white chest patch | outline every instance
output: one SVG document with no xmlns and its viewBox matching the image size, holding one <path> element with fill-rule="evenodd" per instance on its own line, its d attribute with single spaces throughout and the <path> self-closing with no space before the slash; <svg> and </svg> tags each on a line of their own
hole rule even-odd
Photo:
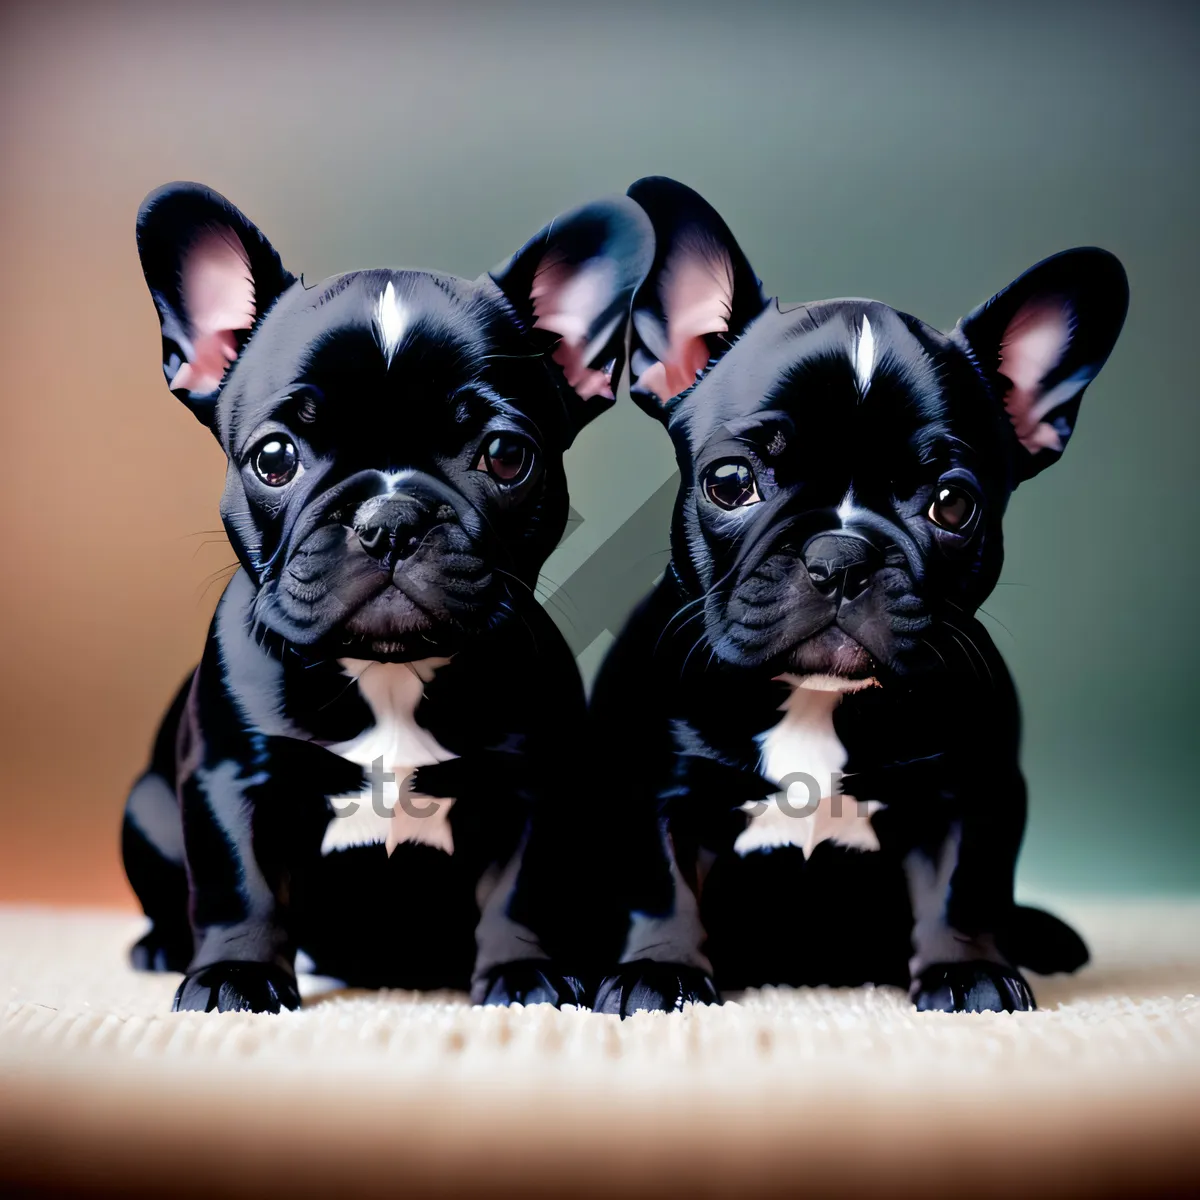
<svg viewBox="0 0 1200 1200">
<path fill-rule="evenodd" d="M 330 745 L 330 750 L 368 769 L 368 781 L 361 792 L 330 799 L 336 815 L 329 823 L 321 846 L 322 855 L 351 846 L 385 843 L 389 854 L 402 842 L 419 842 L 453 853 L 453 836 L 448 820 L 452 799 L 423 797 L 411 792 L 408 784 L 416 768 L 455 758 L 414 720 L 426 684 L 448 659 L 430 659 L 409 663 L 383 663 L 343 658 L 341 665 L 354 680 L 376 719 L 373 726 L 351 741 Z"/>
<path fill-rule="evenodd" d="M 883 806 L 876 800 L 862 803 L 840 791 L 841 774 L 848 756 L 833 727 L 833 713 L 845 693 L 874 685 L 874 680 L 846 680 L 825 676 L 783 676 L 793 689 L 782 708 L 783 719 L 759 738 L 761 749 L 760 772 L 783 792 L 786 809 L 780 805 L 778 794 L 765 802 L 752 802 L 743 806 L 751 815 L 747 828 L 736 839 L 733 850 L 740 855 L 791 845 L 800 847 L 807 858 L 818 843 L 825 840 L 866 850 L 879 850 L 879 843 L 868 818 Z"/>
</svg>

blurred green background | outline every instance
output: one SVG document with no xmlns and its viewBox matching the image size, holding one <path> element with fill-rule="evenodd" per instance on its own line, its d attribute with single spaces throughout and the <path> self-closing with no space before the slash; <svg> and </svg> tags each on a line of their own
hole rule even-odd
<svg viewBox="0 0 1200 1200">
<path fill-rule="evenodd" d="M 1014 497 L 1003 581 L 986 607 L 1023 696 L 1032 816 L 1021 870 L 1025 891 L 1179 891 L 1200 888 L 1200 833 L 1196 609 L 1199 409 L 1195 380 L 1200 12 L 1195 4 L 762 4 L 726 4 L 148 5 L 6 4 L 0 17 L 0 263 L 5 267 L 3 485 L 12 528 L 4 612 L 4 893 L 110 899 L 124 895 L 114 843 L 126 781 L 139 767 L 158 712 L 198 651 L 215 594 L 196 590 L 224 555 L 180 538 L 215 526 L 222 458 L 161 386 L 155 318 L 135 263 L 132 219 L 143 193 L 169 178 L 197 178 L 221 190 L 262 226 L 292 268 L 314 278 L 378 264 L 437 268 L 473 277 L 508 254 L 555 213 L 652 172 L 674 175 L 700 190 L 725 216 L 771 293 L 791 302 L 845 294 L 874 297 L 943 327 L 1040 258 L 1073 244 L 1102 244 L 1126 262 L 1134 299 L 1123 339 L 1087 397 L 1077 434 L 1063 462 Z M 590 672 L 635 593 L 663 567 L 672 461 L 666 436 L 627 401 L 582 435 L 568 461 L 577 526 L 546 568 L 557 613 Z M 68 823 L 28 802 L 32 794 L 78 794 L 77 756 L 90 763 L 85 803 Z M 71 530 L 72 553 L 47 551 L 47 531 Z M 46 649 L 71 669 L 46 672 Z"/>
</svg>

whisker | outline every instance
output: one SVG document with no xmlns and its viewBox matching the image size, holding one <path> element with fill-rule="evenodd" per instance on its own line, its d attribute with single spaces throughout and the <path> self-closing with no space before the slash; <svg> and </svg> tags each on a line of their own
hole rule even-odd
<svg viewBox="0 0 1200 1200">
<path fill-rule="evenodd" d="M 951 637 L 962 651 L 966 662 L 972 673 L 977 678 L 981 678 L 977 665 L 967 646 L 957 632 L 952 627 L 947 626 Z"/>
<path fill-rule="evenodd" d="M 548 586 L 540 573 L 534 585 L 535 594 L 543 598 L 547 605 L 558 600 L 571 605 L 578 614 L 579 609 L 567 591 L 560 585 L 554 584 L 550 581 L 553 586 Z"/>
<path fill-rule="evenodd" d="M 703 620 L 705 615 L 703 611 L 697 611 L 688 616 L 677 625 L 672 633 L 682 633 L 689 623 L 699 620 Z M 657 640 L 654 648 L 653 655 L 658 655 L 662 644 L 663 638 L 667 636 L 667 631 L 665 628 Z M 673 617 L 672 622 L 677 618 Z"/>
<path fill-rule="evenodd" d="M 700 646 L 705 640 L 703 632 L 697 637 L 684 659 L 679 672 L 680 682 L 684 679 L 688 663 L 692 655 Z"/>
<path fill-rule="evenodd" d="M 202 602 L 213 586 L 219 582 L 226 582 L 235 575 L 240 565 L 238 562 L 222 567 L 204 577 L 198 586 L 197 603 Z"/>
<path fill-rule="evenodd" d="M 347 693 L 351 687 L 357 685 L 359 681 L 374 666 L 383 665 L 373 659 L 356 675 L 352 675 L 344 687 L 340 690 L 327 702 L 319 707 L 318 711 L 322 711 L 334 703 Z"/>
<path fill-rule="evenodd" d="M 960 638 L 965 640 L 967 646 L 974 651 L 987 672 L 990 682 L 995 686 L 995 678 L 986 657 L 972 638 L 970 634 L 947 619 L 943 617 L 941 622 L 951 630 L 956 639 Z M 978 678 L 979 671 L 972 665 Z"/>
<path fill-rule="evenodd" d="M 673 632 L 678 632 L 697 615 L 703 616 L 703 611 L 693 614 L 685 619 L 680 620 L 689 609 L 704 603 L 707 595 L 703 595 L 688 602 L 675 612 L 666 623 L 656 642 L 655 650 L 656 654 L 663 639 Z M 677 621 L 681 622 L 676 626 Z"/>
<path fill-rule="evenodd" d="M 195 548 L 191 557 L 194 560 L 202 550 L 210 546 L 219 545 L 229 548 L 229 544 L 228 539 L 223 537 L 217 538 L 214 537 L 198 543 Z"/>
<path fill-rule="evenodd" d="M 712 582 L 702 595 L 693 599 L 679 609 L 668 622 L 656 643 L 655 652 L 657 654 L 662 641 L 670 629 L 673 622 L 690 607 L 697 605 L 704 606 L 725 584 L 735 576 L 739 565 L 735 563 L 722 575 Z M 680 632 L 696 616 L 706 617 L 707 613 L 703 607 L 700 611 L 678 625 L 675 632 Z M 695 648 L 694 645 L 684 660 L 684 668 Z M 706 636 L 706 632 L 702 632 L 701 639 Z"/>
<path fill-rule="evenodd" d="M 536 649 L 537 643 L 537 637 L 535 632 L 524 615 L 517 606 L 513 598 L 507 589 L 509 585 L 505 584 L 504 587 L 506 604 L 503 600 L 501 607 L 518 618 L 524 626 L 530 637 L 532 644 Z M 515 581 L 528 590 L 528 586 L 517 576 L 500 568 L 493 568 L 497 573 Z"/>
<path fill-rule="evenodd" d="M 937 647 L 935 643 L 927 637 L 922 636 L 918 639 L 921 644 L 925 645 L 935 653 L 941 662 L 944 668 L 948 671 L 949 667 L 945 657 Z"/>
<path fill-rule="evenodd" d="M 1013 641 L 1016 641 L 1015 635 L 1011 629 L 1003 622 L 998 618 L 987 610 L 980 607 L 978 611 L 1005 630 Z"/>
<path fill-rule="evenodd" d="M 493 569 L 499 574 L 514 581 L 531 594 L 537 600 L 539 594 L 518 576 L 499 567 Z M 565 610 L 555 604 L 556 597 L 552 595 L 543 597 L 546 606 L 555 605 L 555 610 L 574 631 L 577 627 Z M 522 615 L 521 618 L 533 637 L 533 631 L 529 626 Z"/>
</svg>

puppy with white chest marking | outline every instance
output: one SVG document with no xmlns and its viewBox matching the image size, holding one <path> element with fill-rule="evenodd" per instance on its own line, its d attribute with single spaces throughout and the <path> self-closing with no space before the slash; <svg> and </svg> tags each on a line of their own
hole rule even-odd
<svg viewBox="0 0 1200 1200">
<path fill-rule="evenodd" d="M 1018 762 L 1019 713 L 1011 678 L 975 613 L 996 584 L 1002 561 L 1002 517 L 1013 489 L 1058 459 L 1072 434 L 1083 391 L 1106 361 L 1123 323 L 1128 295 L 1124 270 L 1113 256 L 1096 248 L 1067 251 L 1037 265 L 944 334 L 881 303 L 847 298 L 784 309 L 763 297 L 758 279 L 721 218 L 696 193 L 667 179 L 645 179 L 629 189 L 656 229 L 656 258 L 634 301 L 630 354 L 633 397 L 671 434 L 682 478 L 671 531 L 672 561 L 659 586 L 634 614 L 600 671 L 590 709 L 593 738 L 638 766 L 602 783 L 618 803 L 605 856 L 626 866 L 611 929 L 619 960 L 598 991 L 596 1009 L 621 1013 L 717 999 L 719 989 L 775 983 L 906 984 L 918 1009 L 1011 1011 L 1035 1005 L 1020 966 L 1042 972 L 1076 969 L 1088 955 L 1076 934 L 1050 915 L 1014 904 L 1013 881 L 1027 798 Z"/>
<path fill-rule="evenodd" d="M 560 885 L 574 835 L 569 777 L 584 716 L 583 691 L 571 653 L 533 594 L 539 570 L 563 533 L 569 506 L 561 456 L 581 427 L 610 406 L 622 365 L 629 300 L 649 264 L 653 233 L 640 207 L 625 197 L 584 207 L 553 222 L 504 265 L 472 282 L 424 271 L 358 270 L 310 287 L 292 275 L 257 228 L 222 197 L 197 184 L 171 184 L 146 198 L 136 225 L 141 263 L 161 321 L 167 386 L 211 430 L 229 459 L 220 515 L 241 566 L 221 597 L 201 662 L 164 719 L 149 769 L 130 794 L 122 836 L 126 872 L 153 926 L 132 950 L 135 966 L 185 971 L 175 1008 L 271 1011 L 298 1006 L 294 962 L 302 949 L 321 972 L 363 986 L 470 987 L 477 1002 L 578 1002 L 580 986 L 562 957 L 571 919 Z"/>
</svg>

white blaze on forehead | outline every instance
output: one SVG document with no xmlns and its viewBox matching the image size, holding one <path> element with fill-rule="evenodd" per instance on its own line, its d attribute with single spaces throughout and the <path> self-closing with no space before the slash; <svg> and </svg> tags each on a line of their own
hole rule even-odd
<svg viewBox="0 0 1200 1200">
<path fill-rule="evenodd" d="M 848 530 L 857 525 L 869 522 L 871 513 L 870 509 L 858 503 L 852 485 L 847 491 L 835 511 L 840 523 L 841 528 Z"/>
<path fill-rule="evenodd" d="M 393 284 L 390 280 L 377 300 L 374 315 L 374 324 L 376 336 L 386 361 L 390 364 L 406 331 L 408 320 L 408 313 L 397 297 Z"/>
<path fill-rule="evenodd" d="M 864 396 L 869 388 L 875 364 L 875 342 L 872 328 L 868 319 L 864 314 L 856 341 L 854 357 L 854 367 L 860 393 Z"/>
<path fill-rule="evenodd" d="M 852 487 L 845 494 L 836 511 L 838 517 L 843 527 L 847 527 L 853 519 L 857 510 Z"/>
</svg>

